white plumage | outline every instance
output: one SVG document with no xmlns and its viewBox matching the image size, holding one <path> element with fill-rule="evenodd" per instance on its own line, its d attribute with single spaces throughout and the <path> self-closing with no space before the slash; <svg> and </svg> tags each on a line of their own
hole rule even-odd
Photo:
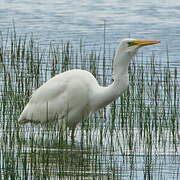
<svg viewBox="0 0 180 180">
<path fill-rule="evenodd" d="M 128 67 L 129 63 L 139 48 L 143 46 L 160 43 L 157 41 L 141 40 L 129 39 L 124 39 L 119 45 L 116 51 L 113 66 L 113 76 L 114 82 L 110 85 L 106 87 L 100 86 L 94 76 L 90 72 L 83 70 L 70 70 L 55 76 L 49 80 L 36 90 L 33 94 L 29 102 L 25 107 L 18 120 L 20 124 L 27 123 L 27 122 L 42 123 L 58 121 L 59 124 L 66 121 L 66 125 L 74 130 L 77 124 L 84 118 L 88 116 L 90 112 L 94 112 L 110 103 L 121 95 L 124 90 L 128 87 L 129 82 Z"/>
<path fill-rule="evenodd" d="M 67 118 L 67 125 L 72 127 L 76 125 L 79 121 L 82 116 L 87 116 L 91 110 L 93 105 L 89 103 L 90 101 L 90 93 L 92 96 L 93 90 L 94 90 L 99 88 L 96 80 L 92 74 L 86 71 L 80 70 L 70 70 L 55 76 L 49 80 L 34 92 L 29 102 L 24 109 L 20 116 L 19 121 L 20 123 L 33 121 L 42 123 L 46 121 L 51 121 L 59 119 L 60 120 L 63 118 Z"/>
</svg>

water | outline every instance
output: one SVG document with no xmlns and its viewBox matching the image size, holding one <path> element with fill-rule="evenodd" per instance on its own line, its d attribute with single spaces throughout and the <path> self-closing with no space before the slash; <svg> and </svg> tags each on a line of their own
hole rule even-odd
<svg viewBox="0 0 180 180">
<path fill-rule="evenodd" d="M 166 55 L 167 44 L 170 56 L 178 56 L 173 59 L 178 63 L 178 57 L 180 54 L 179 40 L 180 14 L 180 3 L 175 0 L 168 1 L 160 0 L 154 0 L 150 1 L 140 0 L 137 1 L 131 0 L 127 2 L 120 0 L 104 1 L 106 0 L 97 1 L 93 0 L 88 2 L 84 0 L 80 1 L 76 1 L 70 0 L 66 1 L 52 0 L 54 1 L 46 0 L 47 1 L 41 0 L 36 1 L 34 0 L 29 1 L 23 0 L 1 0 L 0 5 L 0 30 L 6 33 L 7 28 L 12 28 L 12 21 L 15 22 L 17 32 L 20 34 L 28 33 L 33 33 L 39 40 L 43 44 L 49 44 L 49 41 L 53 41 L 54 43 L 58 43 L 62 40 L 70 40 L 76 43 L 82 38 L 89 46 L 93 46 L 95 44 L 103 44 L 103 25 L 106 20 L 106 42 L 111 45 L 112 48 L 115 48 L 120 39 L 125 38 L 130 36 L 138 39 L 153 39 L 162 41 L 161 45 L 155 46 L 150 48 L 151 52 L 153 50 L 159 55 Z"/>
<path fill-rule="evenodd" d="M 44 81 L 49 78 L 52 70 L 47 69 L 51 64 L 40 65 L 40 73 L 43 77 L 37 76 L 33 63 L 30 63 L 31 69 L 35 75 L 31 80 L 31 74 L 27 75 L 25 70 L 18 71 L 19 66 L 11 63 L 7 66 L 8 73 L 5 80 L 9 83 L 4 84 L 4 75 L 1 71 L 0 85 L 2 101 L 0 107 L 1 111 L 0 134 L 1 135 L 0 142 L 1 146 L 0 153 L 0 179 L 100 179 L 104 180 L 109 179 L 180 179 L 179 158 L 180 147 L 179 146 L 179 116 L 178 112 L 179 106 L 179 80 L 175 80 L 175 74 L 174 67 L 178 68 L 180 51 L 179 43 L 180 11 L 180 3 L 174 0 L 170 2 L 166 0 L 153 0 L 150 2 L 143 0 L 131 0 L 127 2 L 115 0 L 109 1 L 77 1 L 41 0 L 37 1 L 33 0 L 29 1 L 25 0 L 1 0 L 0 5 L 0 31 L 6 34 L 8 28 L 12 29 L 12 22 L 14 21 L 17 34 L 34 34 L 34 39 L 43 47 L 47 47 L 50 41 L 54 44 L 58 44 L 62 41 L 71 41 L 73 45 L 78 47 L 82 38 L 87 51 L 96 49 L 99 50 L 99 46 L 103 47 L 104 39 L 104 20 L 106 24 L 106 48 L 110 48 L 110 58 L 120 39 L 125 38 L 130 36 L 134 38 L 160 40 L 162 44 L 143 49 L 144 55 L 156 54 L 157 58 L 155 73 L 153 74 L 154 67 L 148 66 L 145 73 L 141 75 L 141 66 L 132 73 L 130 90 L 135 93 L 128 93 L 119 100 L 115 106 L 108 107 L 107 114 L 102 111 L 91 117 L 91 123 L 86 122 L 77 127 L 75 144 L 73 146 L 69 138 L 65 142 L 60 139 L 58 131 L 48 130 L 38 127 L 31 126 L 23 127 L 19 131 L 15 123 L 23 106 L 34 87 L 40 85 Z M 172 80 L 168 75 L 166 64 L 167 45 L 170 61 L 174 62 L 172 70 Z M 102 79 L 102 67 L 99 68 L 100 79 Z M 144 63 L 150 62 L 150 57 L 144 59 Z M 107 81 L 111 82 L 111 77 L 107 76 Z M 146 86 L 144 87 L 142 81 L 143 76 Z M 27 84 L 21 88 L 21 82 Z M 176 112 L 174 112 L 175 103 L 177 103 Z M 164 82 L 167 75 L 168 83 Z M 108 73 L 110 68 L 106 67 Z M 162 67 L 156 70 L 157 66 Z M 85 62 L 90 62 L 87 58 Z M 113 116 L 115 111 L 116 117 Z M 8 88 L 4 88 L 5 84 Z M 179 79 L 179 72 L 177 76 Z"/>
</svg>

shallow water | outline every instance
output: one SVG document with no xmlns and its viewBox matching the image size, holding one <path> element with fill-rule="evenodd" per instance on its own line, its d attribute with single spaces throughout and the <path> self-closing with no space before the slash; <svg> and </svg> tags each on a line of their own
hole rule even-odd
<svg viewBox="0 0 180 180">
<path fill-rule="evenodd" d="M 12 28 L 12 22 L 14 21 L 16 28 L 18 34 L 22 34 L 27 33 L 27 34 L 34 33 L 34 36 L 43 44 L 48 45 L 50 40 L 54 43 L 59 43 L 61 40 L 74 42 L 79 44 L 79 40 L 81 39 L 86 42 L 86 46 L 93 46 L 96 44 L 103 44 L 104 38 L 103 29 L 104 19 L 106 22 L 106 43 L 110 45 L 113 50 L 117 45 L 120 39 L 130 37 L 144 39 L 153 39 L 163 42 L 159 45 L 144 49 L 146 55 L 152 53 L 148 51 L 154 51 L 157 55 L 166 56 L 167 45 L 168 47 L 170 56 L 177 56 L 172 59 L 179 63 L 178 57 L 180 54 L 179 40 L 180 16 L 180 3 L 175 0 L 168 1 L 158 0 L 147 1 L 145 0 L 136 0 L 138 1 L 131 0 L 127 2 L 122 0 L 103 1 L 97 1 L 95 0 L 88 2 L 84 0 L 80 1 L 76 1 L 68 0 L 69 1 L 57 0 L 52 1 L 34 0 L 29 1 L 23 0 L 1 0 L 0 5 L 0 30 L 6 33 L 7 28 Z"/>
<path fill-rule="evenodd" d="M 152 140 L 154 142 L 151 146 L 145 143 L 146 140 L 141 138 L 137 129 L 133 130 L 135 140 L 134 141 L 134 146 L 131 150 L 128 144 L 128 137 L 126 136 L 127 130 L 115 130 L 110 132 L 104 128 L 102 134 L 103 139 L 98 138 L 101 136 L 99 129 L 89 129 L 89 131 L 84 130 L 79 127 L 76 131 L 76 140 L 74 144 L 72 144 L 70 138 L 68 141 L 64 142 L 60 139 L 57 132 L 42 129 L 41 133 L 38 128 L 28 127 L 26 129 L 22 128 L 20 132 L 20 139 L 16 143 L 12 142 L 13 136 L 15 135 L 13 131 L 7 135 L 7 131 L 1 134 L 1 140 L 0 140 L 2 147 L 0 152 L 1 156 L 1 177 L 13 177 L 19 179 L 68 179 L 138 179 L 179 179 L 179 162 L 180 158 L 179 153 L 179 144 L 178 147 L 178 151 L 175 152 L 173 147 L 169 143 L 157 145 L 156 139 Z M 164 134 L 171 134 L 168 130 Z M 9 139 L 8 144 L 5 138 Z M 166 138 L 170 138 L 167 135 Z"/>
<path fill-rule="evenodd" d="M 33 38 L 43 47 L 47 47 L 50 41 L 56 45 L 62 41 L 70 41 L 79 48 L 81 38 L 87 51 L 93 49 L 98 54 L 104 43 L 104 19 L 106 23 L 106 54 L 107 58 L 106 67 L 107 82 L 111 82 L 111 62 L 113 51 L 120 39 L 131 36 L 135 38 L 160 40 L 162 44 L 143 49 L 144 57 L 138 57 L 144 64 L 148 64 L 152 51 L 157 57 L 155 64 L 141 69 L 141 64 L 137 64 L 135 71 L 131 70 L 131 75 L 129 92 L 113 105 L 91 117 L 90 122 L 86 122 L 79 125 L 76 131 L 75 141 L 73 145 L 69 136 L 62 140 L 58 130 L 47 130 L 37 126 L 16 127 L 16 122 L 23 104 L 31 94 L 33 89 L 51 77 L 51 64 L 43 61 L 40 67 L 40 76 L 36 79 L 35 66 L 27 73 L 26 69 L 7 60 L 4 65 L 7 75 L 1 73 L 0 82 L 1 111 L 0 126 L 0 179 L 89 179 L 118 179 L 180 179 L 180 167 L 179 126 L 179 108 L 180 104 L 179 95 L 179 73 L 175 74 L 175 68 L 179 69 L 179 61 L 180 49 L 179 45 L 180 9 L 180 3 L 174 0 L 170 1 L 154 0 L 150 2 L 143 0 L 125 2 L 121 0 L 104 1 L 70 1 L 48 0 L 44 1 L 10 0 L 0 0 L 0 30 L 3 34 L 7 34 L 7 28 L 12 29 L 12 22 L 14 21 L 17 35 L 34 33 Z M 166 67 L 167 43 L 169 51 L 170 68 Z M 102 64 L 100 64 L 97 77 L 102 83 Z M 18 84 L 26 83 L 27 87 L 18 89 Z M 30 91 L 24 93 L 24 89 L 30 89 Z M 143 100 L 138 99 L 143 94 Z M 60 71 L 59 65 L 56 72 Z M 146 72 L 141 75 L 141 71 Z M 142 80 L 145 86 L 143 87 Z"/>
</svg>

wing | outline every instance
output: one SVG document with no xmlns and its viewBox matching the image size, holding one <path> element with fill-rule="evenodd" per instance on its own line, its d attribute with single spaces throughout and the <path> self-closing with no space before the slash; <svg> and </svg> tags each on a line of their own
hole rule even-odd
<svg viewBox="0 0 180 180">
<path fill-rule="evenodd" d="M 48 121 L 52 122 L 54 120 L 64 119 L 66 116 L 67 126 L 75 126 L 83 117 L 87 116 L 90 110 L 89 105 L 89 93 L 91 95 L 90 84 L 97 83 L 92 75 L 88 72 L 81 70 L 72 70 L 63 73 L 52 78 L 44 84 L 33 93 L 32 97 L 29 102 L 26 106 L 21 114 L 19 119 L 19 123 L 22 124 L 28 122 L 33 122 L 42 123 Z"/>
<path fill-rule="evenodd" d="M 67 108 L 67 97 L 66 92 L 67 84 L 68 82 L 66 78 L 64 78 L 63 73 L 54 77 L 49 80 L 34 92 L 30 100 L 26 106 L 25 107 L 18 120 L 20 124 L 31 122 L 39 123 L 40 122 L 51 121 L 54 119 L 56 119 L 64 116 L 66 112 L 65 112 Z"/>
</svg>

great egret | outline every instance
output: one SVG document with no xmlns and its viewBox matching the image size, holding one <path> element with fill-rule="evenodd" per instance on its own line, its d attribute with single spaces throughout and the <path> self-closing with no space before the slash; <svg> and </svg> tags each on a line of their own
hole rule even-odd
<svg viewBox="0 0 180 180">
<path fill-rule="evenodd" d="M 72 136 L 74 136 L 74 131 L 76 126 L 83 118 L 88 116 L 90 112 L 94 112 L 103 107 L 104 107 L 120 96 L 126 89 L 128 87 L 129 81 L 128 66 L 130 62 L 140 47 L 156 44 L 161 42 L 159 41 L 127 39 L 123 39 L 117 48 L 114 59 L 113 68 L 113 78 L 114 80 L 112 84 L 106 87 L 100 86 L 94 76 L 90 72 L 83 70 L 76 69 L 67 71 L 59 74 L 50 79 L 35 91 L 32 95 L 31 99 L 25 107 L 18 120 L 20 124 L 31 122 L 38 123 L 52 122 L 57 121 L 59 125 L 64 123 L 72 129 Z"/>
</svg>

